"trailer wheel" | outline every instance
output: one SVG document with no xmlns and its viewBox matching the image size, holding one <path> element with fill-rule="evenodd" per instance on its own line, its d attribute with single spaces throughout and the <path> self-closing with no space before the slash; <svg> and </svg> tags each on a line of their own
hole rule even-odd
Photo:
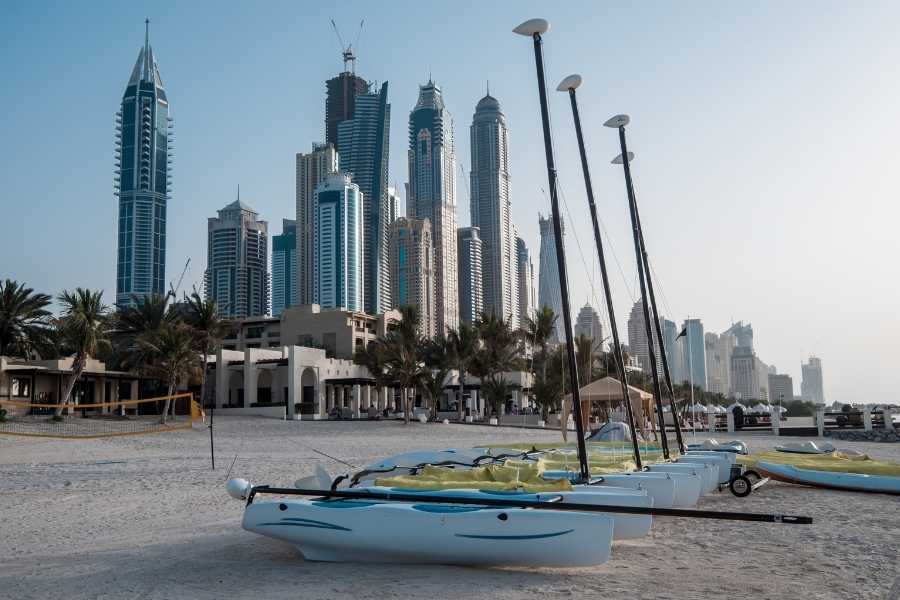
<svg viewBox="0 0 900 600">
<path fill-rule="evenodd" d="M 732 494 L 738 497 L 747 497 L 752 491 L 752 485 L 750 479 L 747 477 L 742 475 L 732 479 L 729 483 L 729 488 Z"/>
</svg>

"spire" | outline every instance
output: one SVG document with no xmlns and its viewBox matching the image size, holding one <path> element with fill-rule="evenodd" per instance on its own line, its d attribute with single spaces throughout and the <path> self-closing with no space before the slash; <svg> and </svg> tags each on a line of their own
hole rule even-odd
<svg viewBox="0 0 900 600">
<path fill-rule="evenodd" d="M 486 95 L 490 97 L 490 93 L 489 80 L 486 80 Z"/>
<path fill-rule="evenodd" d="M 152 51 L 149 42 L 149 19 L 145 17 L 145 43 L 143 51 L 144 64 L 143 68 L 142 79 L 148 81 L 154 81 L 153 76 L 153 62 Z"/>
<path fill-rule="evenodd" d="M 145 53 L 149 47 L 149 18 L 145 18 Z"/>
</svg>

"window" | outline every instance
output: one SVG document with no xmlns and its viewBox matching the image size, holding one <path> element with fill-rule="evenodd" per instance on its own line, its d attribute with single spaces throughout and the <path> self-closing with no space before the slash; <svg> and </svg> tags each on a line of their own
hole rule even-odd
<svg viewBox="0 0 900 600">
<path fill-rule="evenodd" d="M 16 397 L 30 397 L 31 387 L 31 382 L 29 378 L 13 377 L 11 383 L 11 396 Z"/>
</svg>

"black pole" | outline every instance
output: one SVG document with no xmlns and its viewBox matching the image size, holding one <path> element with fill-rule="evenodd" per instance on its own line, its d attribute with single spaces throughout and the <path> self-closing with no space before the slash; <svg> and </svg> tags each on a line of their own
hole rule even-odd
<svg viewBox="0 0 900 600">
<path fill-rule="evenodd" d="M 214 411 L 215 405 L 215 400 L 210 409 L 210 419 L 209 426 L 210 442 L 211 462 L 212 470 L 215 470 L 214 449 L 213 424 Z"/>
<path fill-rule="evenodd" d="M 584 428 L 582 418 L 578 373 L 574 345 L 568 289 L 566 265 L 557 192 L 557 176 L 552 144 L 542 52 L 542 39 L 540 33 L 533 33 L 533 40 L 543 129 L 543 133 L 554 230 L 557 262 L 560 285 L 564 328 L 565 329 L 569 375 L 572 387 L 572 396 L 577 438 L 577 447 L 581 473 L 580 477 L 582 482 L 590 481 L 590 471 L 587 458 Z M 564 422 L 561 427 L 567 427 Z"/>
<path fill-rule="evenodd" d="M 632 187 L 632 195 L 634 202 L 642 254 L 643 268 L 646 274 L 647 287 L 650 299 L 652 314 L 663 366 L 663 372 L 669 398 L 669 405 L 672 413 L 677 441 L 680 453 L 684 454 L 685 448 L 680 423 L 680 414 L 674 394 L 667 354 L 663 340 L 660 322 L 649 263 L 639 212 L 636 202 L 636 196 Z"/>
<path fill-rule="evenodd" d="M 662 394 L 656 362 L 656 354 L 654 348 L 653 334 L 651 325 L 641 250 L 639 231 L 630 172 L 624 126 L 618 126 L 626 184 L 633 233 L 636 261 L 638 270 L 641 295 L 641 301 L 648 347 L 648 352 L 653 381 L 657 418 L 660 430 L 660 439 L 665 459 L 669 459 L 669 451 L 664 416 L 662 409 Z"/>
<path fill-rule="evenodd" d="M 619 339 L 618 331 L 611 294 L 600 230 L 589 168 L 587 160 L 576 96 L 575 88 L 568 88 L 575 126 L 587 196 L 592 222 L 607 310 L 609 316 L 614 348 L 613 352 L 616 365 L 619 375 L 626 412 L 632 432 L 631 436 L 634 456 L 637 469 L 641 469 L 642 465 L 633 412 L 629 397 L 627 377 Z"/>
</svg>

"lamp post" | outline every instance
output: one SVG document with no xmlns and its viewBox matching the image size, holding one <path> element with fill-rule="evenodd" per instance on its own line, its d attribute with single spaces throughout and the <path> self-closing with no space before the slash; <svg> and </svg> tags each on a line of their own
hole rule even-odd
<svg viewBox="0 0 900 600">
<path fill-rule="evenodd" d="M 635 155 L 628 153 L 625 135 L 625 126 L 631 121 L 627 115 L 616 115 L 605 122 L 604 125 L 618 130 L 621 149 L 621 154 L 613 160 L 613 164 L 619 164 L 623 165 L 633 233 L 635 254 L 638 269 L 642 308 L 648 347 L 648 352 L 654 387 L 654 393 L 656 400 L 657 419 L 660 427 L 660 437 L 664 458 L 669 460 L 669 451 L 665 425 L 665 420 L 662 408 L 662 394 L 656 360 L 647 293 L 647 288 L 644 265 L 641 248 L 640 231 L 632 183 L 630 168 L 630 162 Z M 673 415 L 673 419 L 678 418 Z"/>
<path fill-rule="evenodd" d="M 572 387 L 573 410 L 577 435 L 577 448 L 580 466 L 580 479 L 584 482 L 590 481 L 590 471 L 588 466 L 581 406 L 578 373 L 574 345 L 572 322 L 568 289 L 566 265 L 558 200 L 557 177 L 551 135 L 543 60 L 542 35 L 550 30 L 550 24 L 544 19 L 531 19 L 514 28 L 514 33 L 533 38 L 533 43 L 541 112 L 547 172 L 553 222 L 564 326 L 566 340 L 569 375 Z"/>
<path fill-rule="evenodd" d="M 633 412 L 629 396 L 626 370 L 622 354 L 614 308 L 599 225 L 590 172 L 587 160 L 577 101 L 576 90 L 582 83 L 581 75 L 574 74 L 565 78 L 557 87 L 557 91 L 568 92 L 570 100 L 580 156 L 588 203 L 592 221 L 593 231 L 596 246 L 607 310 L 609 317 L 613 342 L 613 356 L 619 376 L 626 413 L 632 432 L 631 438 L 636 466 L 639 471 L 642 467 L 641 458 L 637 438 Z"/>
</svg>

